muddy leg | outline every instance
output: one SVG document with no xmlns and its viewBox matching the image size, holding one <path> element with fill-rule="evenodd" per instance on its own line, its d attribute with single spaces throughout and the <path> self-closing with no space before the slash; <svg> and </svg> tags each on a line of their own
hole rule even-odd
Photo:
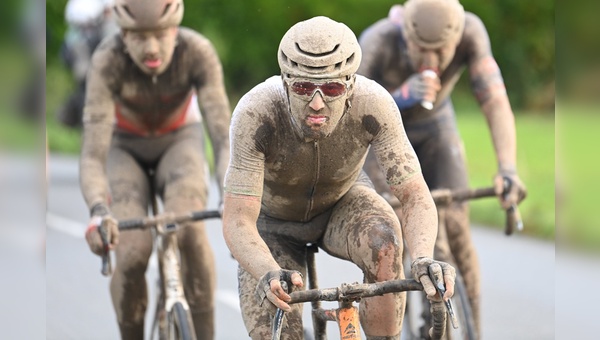
<svg viewBox="0 0 600 340">
<path fill-rule="evenodd" d="M 144 318 L 147 305 L 147 289 L 145 277 L 145 272 L 152 249 L 152 239 L 150 231 L 137 231 L 121 232 L 118 245 L 116 249 L 116 263 L 115 270 L 110 283 L 110 291 L 120 330 L 122 339 L 143 339 L 144 331 Z M 109 154 L 108 165 L 109 182 L 111 187 L 112 199 L 111 210 L 115 218 L 119 219 L 140 218 L 146 216 L 149 196 L 148 182 L 145 174 L 140 167 L 129 154 L 119 149 L 112 149 Z"/>
</svg>

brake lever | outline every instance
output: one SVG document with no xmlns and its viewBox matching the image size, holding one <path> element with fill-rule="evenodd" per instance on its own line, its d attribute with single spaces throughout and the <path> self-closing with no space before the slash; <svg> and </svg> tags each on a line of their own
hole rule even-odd
<svg viewBox="0 0 600 340">
<path fill-rule="evenodd" d="M 104 253 L 102 255 L 102 262 L 101 273 L 105 276 L 109 276 L 112 272 L 112 266 L 110 256 L 109 243 L 108 238 L 108 234 L 104 224 L 106 223 L 103 219 L 99 227 L 98 226 L 98 231 L 100 234 L 103 244 Z"/>
<path fill-rule="evenodd" d="M 506 220 L 505 235 L 511 235 L 516 228 L 519 232 L 523 230 L 523 224 L 522 219 L 516 204 L 512 204 L 506 211 Z M 504 200 L 506 200 L 511 189 L 513 184 L 511 179 L 508 177 L 503 177 L 503 191 L 502 195 Z"/>
<path fill-rule="evenodd" d="M 271 332 L 272 330 L 272 339 L 280 339 L 281 335 L 283 319 L 284 315 L 285 312 L 281 309 L 277 308 L 277 310 L 273 319 Z M 283 290 L 287 293 L 288 291 L 288 286 L 286 281 L 284 280 L 280 280 L 280 283 Z"/>
<path fill-rule="evenodd" d="M 453 308 L 453 304 L 451 298 L 444 300 L 443 297 L 446 291 L 441 270 L 437 273 L 434 273 L 431 269 L 431 264 L 428 269 L 429 276 L 446 307 L 447 311 L 450 316 L 451 324 L 454 329 L 458 329 L 458 320 L 454 312 Z"/>
</svg>

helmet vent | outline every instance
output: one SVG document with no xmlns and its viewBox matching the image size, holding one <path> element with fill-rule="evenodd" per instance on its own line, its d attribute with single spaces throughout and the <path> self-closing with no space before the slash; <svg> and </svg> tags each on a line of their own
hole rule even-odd
<svg viewBox="0 0 600 340">
<path fill-rule="evenodd" d="M 303 68 L 316 72 L 319 72 L 323 71 L 327 69 L 327 66 L 323 67 L 318 67 L 303 65 Z"/>
<path fill-rule="evenodd" d="M 167 13 L 172 4 L 173 3 L 169 3 L 167 4 L 166 4 L 162 14 L 161 13 L 161 18 L 165 16 Z"/>
<path fill-rule="evenodd" d="M 119 6 L 115 6 L 117 5 L 113 6 L 114 10 L 114 11 L 118 17 L 122 17 L 122 15 L 120 11 Z"/>
<path fill-rule="evenodd" d="M 354 61 L 355 53 L 352 53 L 346 60 L 346 64 L 350 64 Z"/>
<path fill-rule="evenodd" d="M 130 10 L 128 6 L 124 5 L 122 7 L 127 13 L 131 18 L 135 19 L 135 17 Z"/>
<path fill-rule="evenodd" d="M 301 48 L 300 47 L 298 43 L 295 43 L 296 49 L 301 52 L 309 56 L 314 57 L 321 57 L 326 56 L 332 54 L 336 52 L 340 45 L 338 44 L 336 44 L 334 48 L 330 51 L 322 53 L 314 53 L 306 51 Z"/>
<path fill-rule="evenodd" d="M 165 8 L 162 14 L 161 13 L 161 18 L 165 16 L 169 11 L 169 10 L 173 4 L 172 2 L 165 5 Z M 178 12 L 181 5 L 181 3 L 177 3 L 174 11 L 171 11 L 174 13 Z"/>
</svg>

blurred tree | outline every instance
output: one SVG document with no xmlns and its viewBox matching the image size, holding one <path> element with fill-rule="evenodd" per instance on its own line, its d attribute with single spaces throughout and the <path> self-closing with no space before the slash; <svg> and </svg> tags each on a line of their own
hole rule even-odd
<svg viewBox="0 0 600 340">
<path fill-rule="evenodd" d="M 46 1 L 46 19 L 47 35 L 49 38 L 47 42 L 47 60 L 53 62 L 57 61 L 59 57 L 59 52 L 63 37 L 67 27 L 64 16 L 64 11 L 66 6 L 67 0 L 53 0 L 51 1 Z"/>
<path fill-rule="evenodd" d="M 255 85 L 270 76 L 279 73 L 276 57 L 276 52 L 281 38 L 288 28 L 295 23 L 320 14 L 345 23 L 358 35 L 368 26 L 387 15 L 389 9 L 394 2 L 387 0 L 351 0 L 322 2 L 316 3 L 310 0 L 283 1 L 261 0 L 185 0 L 186 10 L 183 25 L 199 30 L 214 43 L 223 63 L 226 77 L 226 85 L 233 99 L 237 99 Z M 511 101 L 515 107 L 552 106 L 554 102 L 553 94 L 554 74 L 554 2 L 550 0 L 524 1 L 519 0 L 462 0 L 465 10 L 478 14 L 486 25 L 491 38 L 493 51 L 503 73 Z M 61 37 L 65 29 L 63 13 L 66 0 L 47 1 L 47 23 L 54 38 L 48 46 L 48 59 L 56 58 Z M 549 98 L 540 102 L 539 98 Z"/>
<path fill-rule="evenodd" d="M 554 0 L 525 1 L 517 0 L 462 0 L 461 2 L 467 11 L 475 13 L 482 19 L 489 33 L 493 52 L 503 73 L 512 104 L 520 107 L 547 108 L 553 107 L 554 103 L 555 56 L 554 15 Z"/>
<path fill-rule="evenodd" d="M 6 39 L 10 39 L 16 37 L 18 32 L 17 32 L 20 21 L 20 17 L 19 15 L 22 11 L 23 4 L 19 1 L 15 0 L 10 0 L 6 1 L 0 1 L 0 39 L 3 43 Z"/>
</svg>

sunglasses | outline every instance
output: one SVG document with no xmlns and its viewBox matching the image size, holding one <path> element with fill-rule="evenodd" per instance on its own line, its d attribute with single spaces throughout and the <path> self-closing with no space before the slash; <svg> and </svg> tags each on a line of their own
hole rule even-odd
<svg viewBox="0 0 600 340">
<path fill-rule="evenodd" d="M 333 100 L 347 93 L 347 84 L 340 81 L 328 81 L 321 83 L 316 83 L 309 80 L 305 80 L 299 79 L 297 80 L 292 80 L 287 83 L 292 92 L 293 93 L 299 96 L 306 97 L 307 100 L 313 97 L 314 94 L 317 90 L 320 91 L 325 101 Z"/>
</svg>

